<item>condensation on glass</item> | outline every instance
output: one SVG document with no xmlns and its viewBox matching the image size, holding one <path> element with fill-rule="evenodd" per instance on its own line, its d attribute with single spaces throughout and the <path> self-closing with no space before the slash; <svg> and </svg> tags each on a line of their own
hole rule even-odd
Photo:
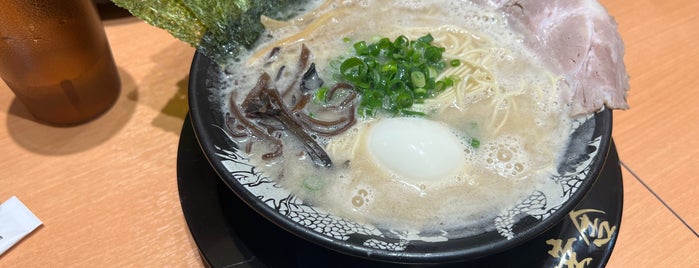
<svg viewBox="0 0 699 268">
<path fill-rule="evenodd" d="M 0 9 L 0 75 L 16 96 L 38 120 L 52 125 L 67 126 L 83 123 L 99 116 L 107 111 L 117 100 L 120 92 L 121 83 L 103 27 L 92 0 L 4 0 Z"/>
</svg>

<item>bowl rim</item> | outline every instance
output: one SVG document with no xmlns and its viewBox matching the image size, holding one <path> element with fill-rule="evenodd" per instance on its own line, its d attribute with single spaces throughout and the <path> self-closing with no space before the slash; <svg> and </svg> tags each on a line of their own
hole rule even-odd
<svg viewBox="0 0 699 268">
<path fill-rule="evenodd" d="M 574 194 L 554 212 L 539 223 L 528 229 L 517 233 L 512 239 L 502 239 L 475 247 L 467 247 L 438 251 L 429 251 L 438 248 L 431 245 L 424 251 L 394 251 L 378 249 L 359 245 L 351 242 L 332 238 L 315 231 L 311 230 L 281 214 L 263 202 L 255 202 L 260 199 L 238 183 L 233 183 L 234 179 L 226 179 L 229 174 L 223 163 L 217 158 L 215 148 L 221 144 L 214 141 L 221 136 L 215 135 L 211 126 L 213 122 L 205 119 L 213 116 L 205 113 L 211 111 L 209 103 L 213 94 L 208 89 L 209 70 L 219 67 L 213 61 L 196 50 L 191 64 L 188 89 L 189 114 L 195 136 L 209 163 L 227 187 L 245 203 L 262 216 L 281 228 L 299 237 L 329 249 L 354 256 L 393 263 L 411 263 L 420 264 L 443 263 L 462 261 L 479 258 L 501 252 L 512 248 L 538 236 L 562 220 L 583 198 L 598 178 L 602 170 L 608 156 L 611 141 L 612 125 L 612 110 L 604 109 L 594 114 L 596 122 L 595 132 L 601 131 L 601 141 L 594 161 L 590 162 L 590 171 Z M 458 241 L 467 238 L 460 238 L 448 241 Z"/>
</svg>

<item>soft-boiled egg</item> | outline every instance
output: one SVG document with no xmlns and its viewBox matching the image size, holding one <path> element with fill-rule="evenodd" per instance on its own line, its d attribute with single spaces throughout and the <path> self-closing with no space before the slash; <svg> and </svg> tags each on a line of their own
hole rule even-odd
<svg viewBox="0 0 699 268">
<path fill-rule="evenodd" d="M 459 137 L 449 127 L 439 122 L 421 118 L 405 117 L 381 119 L 370 128 L 366 140 L 367 151 L 377 165 L 391 172 L 407 182 L 412 183 L 428 182 L 432 180 L 442 179 L 458 172 L 465 162 L 464 146 Z"/>
</svg>

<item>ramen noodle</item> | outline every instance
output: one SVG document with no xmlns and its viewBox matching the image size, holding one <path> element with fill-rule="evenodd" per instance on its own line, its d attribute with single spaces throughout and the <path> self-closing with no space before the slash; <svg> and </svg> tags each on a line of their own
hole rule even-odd
<svg viewBox="0 0 699 268">
<path fill-rule="evenodd" d="M 421 117 L 391 116 L 358 117 L 356 123 L 338 135 L 318 135 L 313 137 L 333 161 L 332 168 L 318 167 L 303 154 L 304 146 L 286 133 L 279 137 L 285 148 L 280 158 L 261 158 L 275 147 L 258 142 L 247 147 L 250 159 L 267 177 L 274 178 L 304 201 L 343 217 L 389 229 L 414 230 L 425 233 L 459 229 L 474 233 L 486 231 L 495 217 L 537 189 L 559 186 L 550 181 L 568 141 L 571 125 L 566 104 L 560 101 L 562 92 L 567 90 L 542 59 L 523 44 L 521 35 L 511 28 L 503 14 L 466 1 L 338 1 L 311 4 L 309 12 L 293 20 L 284 22 L 263 18 L 267 31 L 259 44 L 227 69 L 226 79 L 233 81 L 221 98 L 233 96 L 234 104 L 224 104 L 223 110 L 230 111 L 232 105 L 243 103 L 249 90 L 255 87 L 261 74 L 267 73 L 277 77 L 272 84 L 292 84 L 293 74 L 304 70 L 294 70 L 304 46 L 310 51 L 309 61 L 314 63 L 319 76 L 330 82 L 337 60 L 352 55 L 352 42 L 387 37 L 392 40 L 402 35 L 413 40 L 430 33 L 434 38 L 434 44 L 445 48 L 443 58 L 460 60 L 461 65 L 446 68 L 440 77 L 457 77 L 456 83 L 438 95 L 412 108 L 427 114 Z M 314 110 L 315 117 L 336 120 L 333 116 Z M 237 139 L 245 145 L 255 140 L 253 136 Z"/>
</svg>

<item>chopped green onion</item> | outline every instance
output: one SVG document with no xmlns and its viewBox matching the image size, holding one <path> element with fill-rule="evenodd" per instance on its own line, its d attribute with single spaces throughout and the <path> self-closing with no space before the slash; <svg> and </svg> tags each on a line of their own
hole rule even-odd
<svg viewBox="0 0 699 268">
<path fill-rule="evenodd" d="M 419 42 L 427 43 L 431 43 L 434 39 L 431 34 L 428 34 L 424 36 L 419 38 L 418 39 Z"/>
<path fill-rule="evenodd" d="M 396 104 L 398 107 L 399 108 L 407 108 L 411 107 L 413 103 L 413 99 L 410 93 L 404 91 L 399 94 L 396 99 Z"/>
<path fill-rule="evenodd" d="M 369 50 L 365 41 L 362 41 L 355 43 L 354 46 L 353 46 L 357 55 L 367 55 L 369 52 Z"/>
<path fill-rule="evenodd" d="M 305 188 L 313 192 L 320 190 L 323 186 L 324 182 L 321 178 L 314 176 L 309 176 L 311 177 L 306 177 L 304 178 L 302 183 Z"/>
<path fill-rule="evenodd" d="M 329 88 L 327 87 L 320 87 L 320 88 L 316 90 L 315 94 L 313 96 L 313 100 L 317 103 L 326 103 L 327 101 L 327 93 L 329 90 Z"/>
<path fill-rule="evenodd" d="M 370 45 L 365 41 L 360 41 L 353 44 L 355 55 L 345 59 L 339 64 L 330 64 L 335 69 L 340 71 L 332 76 L 336 79 L 351 83 L 362 97 L 359 106 L 359 114 L 363 116 L 373 116 L 380 111 L 394 115 L 424 115 L 424 113 L 409 110 L 414 103 L 424 103 L 425 99 L 432 97 L 449 87 L 453 86 L 457 78 L 449 77 L 439 80 L 435 79 L 447 66 L 454 67 L 455 61 L 450 61 L 449 66 L 443 56 L 445 48 L 432 45 L 431 42 L 435 40 L 430 33 L 415 40 L 411 40 L 402 35 L 392 41 L 385 37 L 375 37 Z M 461 63 L 456 59 L 457 64 Z"/>
<path fill-rule="evenodd" d="M 426 89 L 421 87 L 422 88 L 416 88 L 414 91 L 416 95 L 421 96 L 425 96 L 427 94 L 427 90 Z"/>
<path fill-rule="evenodd" d="M 446 83 L 443 81 L 438 81 L 436 82 L 435 83 L 435 90 L 436 92 L 440 92 L 444 90 L 446 87 Z"/>
<path fill-rule="evenodd" d="M 424 54 L 425 59 L 429 62 L 436 62 L 442 59 L 442 48 L 431 46 L 433 47 L 427 47 L 425 50 L 425 56 Z"/>
<path fill-rule="evenodd" d="M 361 82 L 366 76 L 368 71 L 368 67 L 365 62 L 358 58 L 354 57 L 346 60 L 342 63 L 340 67 L 340 71 L 343 77 L 351 82 L 356 83 Z"/>
<path fill-rule="evenodd" d="M 394 47 L 399 48 L 407 48 L 407 47 L 409 44 L 409 39 L 406 37 L 402 35 L 401 34 L 394 42 Z"/>
<path fill-rule="evenodd" d="M 415 87 L 421 88 L 425 86 L 426 82 L 425 81 L 425 74 L 419 71 L 415 71 L 411 73 L 411 81 Z"/>
<path fill-rule="evenodd" d="M 473 148 L 477 148 L 476 149 L 480 147 L 480 141 L 478 139 L 472 138 L 471 137 L 470 144 Z"/>
</svg>

